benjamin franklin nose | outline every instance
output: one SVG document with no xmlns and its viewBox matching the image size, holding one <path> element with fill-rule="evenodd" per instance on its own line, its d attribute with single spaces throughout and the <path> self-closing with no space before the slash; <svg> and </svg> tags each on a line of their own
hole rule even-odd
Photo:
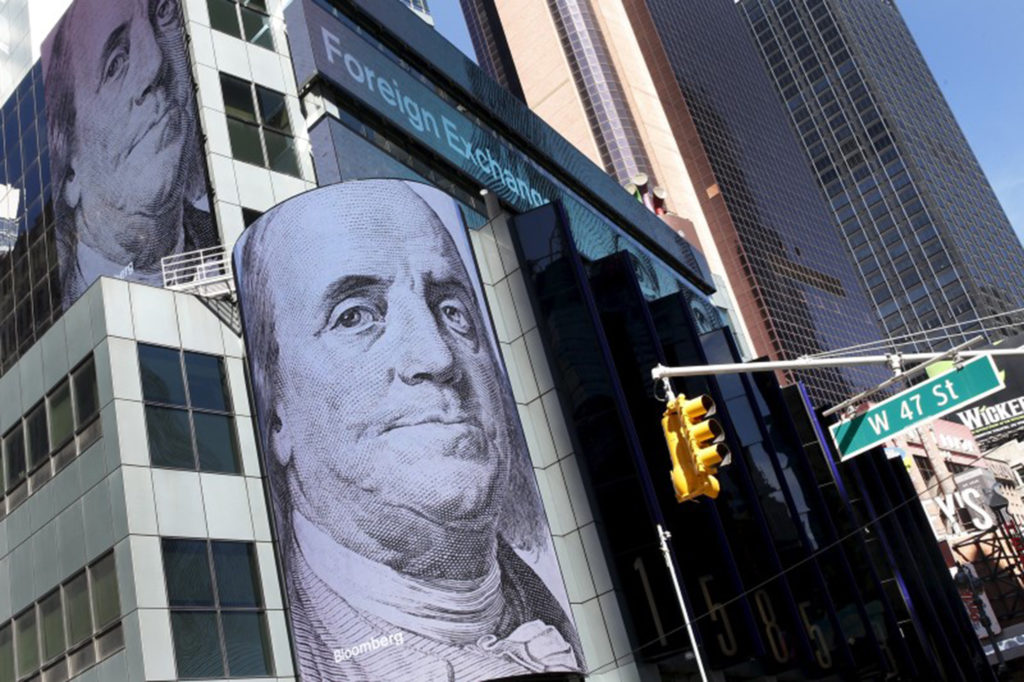
<svg viewBox="0 0 1024 682">
<path fill-rule="evenodd" d="M 136 96 L 133 103 L 137 106 L 141 106 L 145 101 L 152 93 L 154 89 L 154 84 L 150 83 L 138 96 Z"/>
</svg>

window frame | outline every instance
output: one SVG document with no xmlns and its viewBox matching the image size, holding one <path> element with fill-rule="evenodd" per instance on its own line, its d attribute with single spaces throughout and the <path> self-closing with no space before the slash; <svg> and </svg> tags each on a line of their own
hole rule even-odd
<svg viewBox="0 0 1024 682">
<path fill-rule="evenodd" d="M 6 621 L 0 625 L 0 642 L 6 641 L 9 645 L 9 668 L 4 667 L 5 660 L 0 656 L 0 677 L 7 675 L 9 679 L 17 679 L 16 656 L 13 621 Z"/>
<path fill-rule="evenodd" d="M 50 442 L 50 449 L 51 455 L 75 440 L 76 426 L 74 404 L 70 375 L 67 375 L 46 393 L 46 406 L 48 426 L 48 434 Z M 54 417 L 55 409 L 53 408 L 55 396 L 63 390 L 67 393 L 67 407 L 70 419 L 70 428 L 64 436 L 57 440 L 60 434 L 54 434 Z"/>
<path fill-rule="evenodd" d="M 89 354 L 69 372 L 75 439 L 77 454 L 83 453 L 102 436 L 102 423 L 101 419 L 102 405 L 100 400 L 98 378 L 94 354 Z M 81 391 L 82 383 L 87 379 L 93 405 L 91 413 L 83 414 L 82 401 L 83 395 Z"/>
<path fill-rule="evenodd" d="M 0 444 L 0 519 L 4 518 L 103 435 L 94 355 L 90 354 L 46 391 L 44 395 L 14 422 L 3 435 Z M 71 416 L 71 430 L 57 443 L 52 432 L 54 396 L 66 388 Z M 45 431 L 45 456 L 38 450 L 39 461 L 33 461 L 29 432 L 30 421 L 38 418 L 41 410 L 43 426 L 35 425 Z M 16 434 L 20 442 L 20 455 L 23 472 L 19 478 L 11 480 L 11 444 Z M 83 394 L 78 389 L 79 383 L 87 378 L 93 412 L 87 415 L 81 415 L 80 403 Z"/>
<path fill-rule="evenodd" d="M 223 356 L 178 348 L 139 343 L 137 349 L 141 374 L 143 361 L 141 352 L 145 347 L 176 353 L 184 394 L 184 403 L 167 402 L 146 395 L 143 388 L 144 414 L 151 466 L 158 468 L 230 475 L 244 475 L 240 440 L 238 434 L 238 417 L 235 412 L 225 360 Z M 191 466 L 180 466 L 168 461 L 156 461 L 152 444 L 155 415 L 161 412 L 174 412 L 183 414 L 187 422 L 188 432 L 187 436 L 191 455 Z M 224 410 L 215 409 L 204 405 L 198 406 L 193 398 L 188 363 L 189 355 L 215 360 L 219 371 Z M 196 415 L 214 417 L 226 421 L 232 468 L 228 470 L 205 466 L 200 438 L 201 429 L 197 427 Z"/>
<path fill-rule="evenodd" d="M 247 0 L 240 2 L 236 0 L 206 0 L 207 9 L 210 20 L 210 25 L 212 29 L 253 45 L 272 51 L 276 51 L 278 40 L 275 36 L 275 32 L 272 22 L 273 18 L 264 2 L 262 7 L 257 6 L 254 2 Z M 226 30 L 218 26 L 214 26 L 216 12 L 211 6 L 215 1 L 223 5 L 230 4 L 234 12 L 234 25 L 235 31 Z M 247 12 L 264 20 L 263 25 L 269 44 L 265 44 L 247 36 L 247 30 L 245 18 Z M 260 31 L 253 38 L 257 37 L 264 32 Z"/>
<path fill-rule="evenodd" d="M 302 170 L 296 140 L 295 130 L 286 94 L 224 72 L 219 72 L 221 91 L 225 101 L 225 114 L 228 120 L 229 141 L 234 159 L 270 170 L 274 172 L 302 179 Z M 283 137 L 290 142 L 291 159 L 294 163 L 294 168 L 283 169 L 272 164 L 280 155 L 271 158 L 268 142 L 268 135 Z M 253 121 L 228 111 L 226 92 L 233 88 L 242 88 L 246 88 L 249 98 L 247 111 L 252 112 Z M 232 123 L 238 131 L 254 128 L 259 141 L 260 163 L 256 163 L 253 154 L 246 154 L 247 148 L 243 147 L 243 143 L 232 131 Z M 286 125 L 282 127 L 268 121 L 265 115 L 264 106 L 265 97 L 260 96 L 280 97 Z"/>
<path fill-rule="evenodd" d="M 29 478 L 33 477 L 43 466 L 49 463 L 49 456 L 51 452 L 49 434 L 49 421 L 47 411 L 47 403 L 45 399 L 39 399 L 25 414 L 23 418 L 25 427 L 23 433 L 25 440 L 26 462 Z M 41 432 L 45 435 L 43 448 L 37 450 L 36 438 L 40 435 L 32 432 L 34 428 L 39 428 L 34 420 L 41 417 Z"/>
<path fill-rule="evenodd" d="M 18 419 L 3 435 L 2 442 L 3 476 L 4 488 L 3 492 L 5 496 L 10 495 L 19 486 L 28 480 L 28 464 L 24 436 L 24 426 L 22 420 Z M 20 445 L 21 473 L 17 480 L 12 482 L 10 460 L 11 444 L 14 440 L 16 432 Z"/>
<path fill-rule="evenodd" d="M 120 593 L 116 577 L 116 560 L 113 550 L 109 550 L 91 562 L 10 618 L 0 623 L 0 632 L 10 632 L 14 680 L 29 680 L 36 682 L 54 677 L 66 680 L 79 674 L 124 648 Z M 70 642 L 66 593 L 69 584 L 90 573 L 96 566 L 108 560 L 114 564 L 114 603 L 116 607 L 116 618 L 103 625 L 97 625 L 92 612 L 92 582 L 86 578 L 86 598 L 90 605 L 90 625 L 88 634 L 75 643 Z M 46 656 L 43 609 L 44 603 L 55 598 L 58 604 L 56 612 L 60 619 L 59 635 L 63 643 L 56 652 Z M 34 621 L 35 659 L 32 666 L 22 670 L 19 651 L 18 622 L 29 617 Z M 87 658 L 81 655 L 87 649 L 90 654 Z M 111 647 L 104 652 L 99 650 L 104 646 Z"/>
<path fill-rule="evenodd" d="M 167 591 L 176 671 L 179 679 L 249 678 L 274 677 L 276 672 L 265 597 L 256 543 L 249 541 L 219 540 L 204 538 L 161 537 L 161 554 L 164 564 L 164 584 Z M 220 656 L 220 673 L 207 676 L 190 676 L 182 674 L 179 656 L 188 655 L 179 651 L 179 646 L 175 632 L 175 614 L 212 614 L 218 640 L 217 645 Z M 202 543 L 210 589 L 210 604 L 186 603 L 175 605 L 174 589 L 167 571 L 168 551 L 177 543 Z M 250 614 L 258 617 L 265 669 L 262 674 L 249 671 L 232 672 L 227 633 L 225 625 L 225 615 L 231 616 L 236 614 Z M 254 590 L 255 605 L 224 605 L 221 601 L 221 586 L 218 578 L 216 548 L 224 546 L 246 547 L 251 568 L 249 576 Z"/>
</svg>

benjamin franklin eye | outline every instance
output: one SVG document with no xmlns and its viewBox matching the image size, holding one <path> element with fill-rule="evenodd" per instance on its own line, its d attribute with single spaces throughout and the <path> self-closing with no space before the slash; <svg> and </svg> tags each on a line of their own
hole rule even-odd
<svg viewBox="0 0 1024 682">
<path fill-rule="evenodd" d="M 439 309 L 444 323 L 453 331 L 463 336 L 468 336 L 472 334 L 474 330 L 474 326 L 471 317 L 461 302 L 452 300 L 446 300 L 440 304 Z"/>
<path fill-rule="evenodd" d="M 383 319 L 381 312 L 371 304 L 343 305 L 336 308 L 336 315 L 330 322 L 330 329 L 342 329 L 348 331 L 358 332 Z"/>
<path fill-rule="evenodd" d="M 155 6 L 153 10 L 153 16 L 157 24 L 161 26 L 169 25 L 174 19 L 174 5 L 173 0 L 156 0 Z"/>
<path fill-rule="evenodd" d="M 128 59 L 127 52 L 120 50 L 111 56 L 104 71 L 104 80 L 109 80 L 121 75 L 127 66 Z"/>
</svg>

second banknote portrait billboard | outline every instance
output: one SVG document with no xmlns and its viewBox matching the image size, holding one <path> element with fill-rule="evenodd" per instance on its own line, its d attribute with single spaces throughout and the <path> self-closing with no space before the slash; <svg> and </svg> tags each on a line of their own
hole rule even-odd
<svg viewBox="0 0 1024 682">
<path fill-rule="evenodd" d="M 60 271 L 62 307 L 69 307 L 97 277 L 106 275 L 162 286 L 162 258 L 215 246 L 220 242 L 208 204 L 208 186 L 192 78 L 184 36 L 179 0 L 75 0 L 42 45 L 42 56 L 57 252 Z"/>
</svg>

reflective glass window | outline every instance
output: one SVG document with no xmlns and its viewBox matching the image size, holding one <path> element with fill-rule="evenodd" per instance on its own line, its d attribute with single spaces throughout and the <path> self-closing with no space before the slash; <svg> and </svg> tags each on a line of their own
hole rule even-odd
<svg viewBox="0 0 1024 682">
<path fill-rule="evenodd" d="M 242 32 L 239 26 L 239 18 L 238 11 L 235 4 L 229 0 L 207 0 L 206 6 L 210 11 L 210 28 L 215 30 L 237 38 L 242 38 Z"/>
<path fill-rule="evenodd" d="M 193 412 L 192 416 L 195 429 L 195 443 L 201 470 L 228 473 L 236 473 L 240 471 L 238 459 L 238 448 L 235 435 L 234 419 L 228 415 Z"/>
<path fill-rule="evenodd" d="M 274 46 L 270 22 L 270 18 L 265 14 L 254 11 L 246 7 L 239 8 L 244 37 L 246 41 L 268 49 L 273 50 Z"/>
<path fill-rule="evenodd" d="M 270 648 L 266 631 L 264 614 L 257 612 L 234 612 L 228 611 L 221 614 L 225 648 L 230 677 L 264 676 L 271 673 Z"/>
<path fill-rule="evenodd" d="M 169 408 L 147 405 L 145 411 L 148 438 L 151 462 L 156 466 L 191 469 L 195 467 L 195 461 L 189 414 L 187 410 Z"/>
<path fill-rule="evenodd" d="M 147 391 L 144 384 L 145 411 L 151 461 L 156 466 L 231 473 L 241 472 L 240 459 L 223 358 L 216 356 L 139 344 L 140 366 L 151 367 L 149 383 L 154 387 Z"/>
<path fill-rule="evenodd" d="M 20 678 L 36 670 L 39 666 L 39 652 L 36 615 L 34 605 L 14 619 L 15 646 L 17 661 L 17 671 Z"/>
<path fill-rule="evenodd" d="M 269 130 L 264 130 L 268 159 L 268 165 L 271 170 L 298 177 L 300 173 L 294 138 Z"/>
<path fill-rule="evenodd" d="M 64 380 L 48 397 L 49 420 L 50 440 L 55 447 L 61 446 L 70 439 L 74 432 L 74 421 L 69 382 Z"/>
<path fill-rule="evenodd" d="M 120 606 L 114 557 L 112 553 L 93 564 L 89 569 L 94 618 L 97 629 L 102 628 L 120 616 Z"/>
<path fill-rule="evenodd" d="M 72 372 L 72 385 L 74 397 L 74 403 L 76 418 L 76 428 L 80 428 L 92 420 L 99 410 L 99 404 L 94 361 L 91 357 Z"/>
<path fill-rule="evenodd" d="M 138 349 L 144 401 L 183 406 L 187 404 L 179 350 L 140 344 Z"/>
<path fill-rule="evenodd" d="M 7 486 L 9 490 L 20 483 L 26 476 L 27 471 L 26 466 L 23 430 L 20 420 L 3 438 L 3 455 Z"/>
<path fill-rule="evenodd" d="M 14 644 L 11 624 L 8 624 L 0 629 L 0 682 L 14 682 L 15 678 Z"/>
<path fill-rule="evenodd" d="M 301 175 L 288 112 L 287 101 L 284 94 L 222 73 L 220 77 L 228 118 L 229 135 L 233 155 L 236 159 L 268 168 L 275 171 L 295 176 Z"/>
<path fill-rule="evenodd" d="M 260 142 L 260 135 L 258 125 L 235 119 L 228 118 L 228 125 L 229 139 L 232 150 L 232 155 L 238 160 L 257 165 L 263 165 L 264 158 Z"/>
<path fill-rule="evenodd" d="M 214 606 L 215 602 L 207 552 L 207 542 L 199 540 L 163 540 L 164 567 L 167 584 L 169 603 L 172 607 L 179 606 Z"/>
<path fill-rule="evenodd" d="M 236 4 L 230 0 L 207 0 L 211 28 L 228 34 L 238 38 L 242 37 L 237 14 Z"/>
<path fill-rule="evenodd" d="M 43 661 L 49 661 L 64 653 L 65 647 L 63 613 L 61 599 L 61 593 L 58 589 L 39 603 L 39 614 L 41 622 L 40 629 Z"/>
<path fill-rule="evenodd" d="M 184 361 L 188 383 L 189 402 L 192 407 L 225 412 L 230 410 L 227 397 L 226 378 L 222 358 L 190 352 L 184 352 Z"/>
<path fill-rule="evenodd" d="M 29 469 L 34 469 L 47 459 L 49 452 L 49 442 L 45 404 L 41 402 L 30 411 L 25 419 L 26 448 L 28 453 Z"/>
<path fill-rule="evenodd" d="M 270 18 L 267 11 L 266 3 L 261 0 L 207 0 L 211 28 L 267 49 L 274 49 Z"/>
<path fill-rule="evenodd" d="M 93 631 L 87 573 L 83 571 L 65 584 L 64 589 L 64 596 L 65 618 L 67 624 L 68 644 L 74 646 L 91 635 Z"/>
<path fill-rule="evenodd" d="M 219 638 L 216 612 L 172 611 L 171 616 L 172 633 L 175 646 L 175 655 L 179 678 L 187 678 L 224 677 L 224 667 Z"/>
<path fill-rule="evenodd" d="M 222 607 L 262 607 L 262 600 L 256 578 L 258 574 L 256 566 L 255 546 L 249 543 L 214 542 L 212 547 L 219 602 Z"/>
<path fill-rule="evenodd" d="M 261 593 L 258 567 L 254 543 L 175 539 L 163 539 L 162 545 L 178 676 L 182 678 L 219 676 L 236 677 L 268 676 L 274 673 Z"/>
<path fill-rule="evenodd" d="M 251 123 L 257 123 L 256 112 L 253 99 L 251 84 L 243 80 L 221 73 L 220 79 L 226 114 L 231 118 Z"/>
</svg>

